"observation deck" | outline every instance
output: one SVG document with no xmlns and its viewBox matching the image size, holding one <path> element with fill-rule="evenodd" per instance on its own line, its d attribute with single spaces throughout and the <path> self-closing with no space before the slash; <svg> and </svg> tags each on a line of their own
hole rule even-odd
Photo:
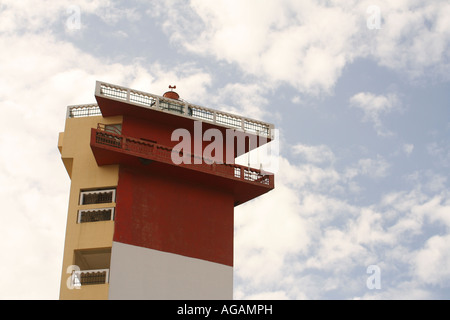
<svg viewBox="0 0 450 320">
<path fill-rule="evenodd" d="M 202 183 L 227 190 L 234 194 L 236 206 L 274 189 L 274 174 L 265 171 L 232 163 L 219 162 L 205 158 L 200 154 L 186 152 L 166 143 L 161 143 L 140 138 L 138 136 L 117 130 L 112 131 L 99 122 L 96 128 L 91 128 L 91 138 L 90 145 L 98 165 L 123 164 L 155 172 L 164 172 L 177 179 L 181 178 Z M 274 126 L 268 123 L 196 105 L 180 100 L 143 92 L 128 88 L 97 81 L 95 95 L 98 104 L 92 104 L 69 106 L 67 110 L 67 118 L 73 118 L 99 116 L 107 117 L 120 116 L 136 119 L 172 128 L 192 128 L 192 124 L 196 121 L 201 121 L 204 130 L 214 128 L 225 134 L 228 129 L 232 131 L 237 140 L 247 137 L 257 137 L 255 144 L 246 143 L 240 151 L 234 150 L 234 156 L 238 156 L 274 139 Z M 175 164 L 173 160 L 174 155 L 180 156 L 185 160 L 181 163 Z"/>
</svg>

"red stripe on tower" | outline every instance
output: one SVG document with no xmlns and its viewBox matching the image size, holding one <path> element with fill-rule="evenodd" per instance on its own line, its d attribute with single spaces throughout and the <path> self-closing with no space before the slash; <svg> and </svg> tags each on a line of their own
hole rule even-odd
<svg viewBox="0 0 450 320">
<path fill-rule="evenodd" d="M 163 172 L 144 172 L 140 169 L 128 167 L 121 167 L 119 173 L 119 183 L 117 189 L 116 215 L 114 241 L 177 254 L 232 266 L 233 262 L 233 214 L 234 204 L 232 195 L 198 184 L 166 176 Z"/>
</svg>

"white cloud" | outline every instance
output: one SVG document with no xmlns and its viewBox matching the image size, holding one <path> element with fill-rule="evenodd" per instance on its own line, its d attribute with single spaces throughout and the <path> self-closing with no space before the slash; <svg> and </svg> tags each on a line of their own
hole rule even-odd
<svg viewBox="0 0 450 320">
<path fill-rule="evenodd" d="M 245 297 L 245 299 L 250 300 L 286 300 L 289 298 L 286 293 L 287 292 L 281 291 L 276 291 L 272 292 L 264 292 L 258 293 L 248 296 Z M 238 294 L 235 298 L 235 299 L 240 300 L 239 296 Z"/>
<path fill-rule="evenodd" d="M 274 84 L 289 84 L 300 91 L 308 93 L 318 93 L 329 92 L 333 89 L 344 67 L 357 58 L 371 58 L 392 69 L 416 78 L 421 75 L 437 76 L 448 78 L 450 63 L 449 54 L 450 36 L 447 17 L 450 10 L 450 4 L 445 0 L 429 3 L 380 1 L 377 5 L 381 9 L 382 30 L 368 30 L 366 21 L 368 17 L 366 11 L 373 2 L 369 1 L 332 2 L 281 0 L 266 1 L 263 6 L 257 1 L 242 1 L 228 0 L 211 2 L 202 0 L 195 0 L 187 4 L 181 1 L 171 1 L 162 6 L 156 2 L 152 13 L 153 17 L 161 17 L 164 21 L 164 27 L 173 42 L 194 53 L 211 56 L 219 60 L 238 65 L 242 71 Z"/>
<path fill-rule="evenodd" d="M 376 95 L 372 93 L 368 92 L 361 92 L 351 97 L 349 101 L 351 106 L 362 110 L 364 115 L 363 120 L 367 122 L 372 122 L 376 131 L 378 135 L 385 136 L 391 135 L 392 133 L 386 129 L 384 127 L 381 121 L 381 115 L 384 115 L 390 113 L 395 110 L 398 110 L 400 106 L 398 97 L 394 94 L 380 95 Z"/>
<path fill-rule="evenodd" d="M 306 262 L 306 268 L 310 269 L 325 270 L 337 273 L 342 273 L 342 271 L 348 269 L 349 265 L 353 265 L 357 259 L 365 254 L 365 249 L 352 238 L 351 234 L 336 228 L 330 228 L 325 230 L 320 240 L 319 247 L 314 256 L 309 258 Z"/>
<path fill-rule="evenodd" d="M 386 177 L 389 169 L 391 165 L 382 156 L 378 155 L 375 159 L 369 158 L 364 158 L 360 159 L 353 165 L 347 167 L 342 174 L 344 181 L 348 182 L 355 178 L 359 176 L 366 176 L 374 179 L 378 179 Z"/>
<path fill-rule="evenodd" d="M 297 196 L 294 191 L 281 184 L 271 192 L 271 196 L 264 196 L 256 201 L 248 203 L 236 209 L 235 218 L 235 243 L 238 250 L 235 250 L 236 270 L 237 275 L 248 279 L 256 284 L 273 283 L 283 278 L 281 272 L 285 258 L 289 254 L 304 252 L 307 248 L 310 241 L 307 230 L 307 223 L 297 209 L 299 205 Z M 261 268 L 265 261 L 271 261 L 271 263 Z"/>
<path fill-rule="evenodd" d="M 445 167 L 449 167 L 450 165 L 450 145 L 447 141 L 443 142 L 436 141 L 429 143 L 427 146 L 427 150 L 428 154 L 432 156 L 434 161 L 440 165 Z"/>
<path fill-rule="evenodd" d="M 445 180 L 435 184 L 434 196 L 427 195 L 424 187 L 436 179 L 436 175 L 424 175 L 412 190 L 385 193 L 384 197 L 370 205 L 359 205 L 336 197 L 332 187 L 341 185 L 346 192 L 352 192 L 348 186 L 357 176 L 364 175 L 379 179 L 387 176 L 389 165 L 383 157 L 379 156 L 374 159 L 362 158 L 353 166 L 338 170 L 332 166 L 325 169 L 319 167 L 320 163 L 293 163 L 281 157 L 275 191 L 236 210 L 236 266 L 236 288 L 239 298 L 252 298 L 255 291 L 291 299 L 320 299 L 333 296 L 333 292 L 365 299 L 399 299 L 432 298 L 433 294 L 428 284 L 434 285 L 441 281 L 443 287 L 448 279 L 448 272 L 426 262 L 428 257 L 434 262 L 446 265 L 448 261 L 444 245 L 444 239 L 429 240 L 424 248 L 417 248 L 412 244 L 419 239 L 430 236 L 427 230 L 437 225 L 449 226 L 450 194 L 445 191 Z M 381 268 L 382 290 L 369 290 L 366 286 L 367 277 L 366 268 L 373 263 Z M 327 146 L 304 146 L 299 143 L 301 152 L 329 150 Z M 310 172 L 320 172 L 320 179 L 313 179 Z M 331 171 L 335 176 L 333 180 L 325 179 Z M 434 271 L 433 277 L 424 279 Z M 265 266 L 265 261 L 271 261 L 270 265 Z"/>
<path fill-rule="evenodd" d="M 449 191 L 436 194 L 432 197 L 427 198 L 427 201 L 415 206 L 412 211 L 415 215 L 424 217 L 432 223 L 436 223 L 442 226 L 447 226 L 445 227 L 450 228 L 450 216 L 449 214 L 450 210 L 450 206 Z M 444 188 L 440 190 L 445 190 Z"/>
<path fill-rule="evenodd" d="M 327 163 L 331 162 L 335 160 L 335 156 L 331 149 L 327 145 L 311 146 L 302 144 L 298 144 L 292 147 L 293 153 L 297 155 L 301 155 L 306 161 L 314 163 L 321 163 L 325 162 Z"/>
<path fill-rule="evenodd" d="M 429 173 L 428 180 L 425 185 L 424 187 L 426 187 L 424 189 L 429 191 L 433 193 L 438 192 L 445 189 L 447 180 L 448 180 L 448 177 L 441 174 L 437 174 Z"/>
<path fill-rule="evenodd" d="M 446 0 L 429 2 L 408 2 L 400 1 L 396 2 L 388 1 L 379 2 L 384 22 L 382 29 L 375 37 L 371 51 L 374 57 L 383 65 L 395 70 L 399 70 L 414 78 L 424 75 L 438 76 L 448 80 L 449 63 L 450 29 L 447 17 L 450 12 L 450 4 Z"/>
<path fill-rule="evenodd" d="M 403 147 L 403 149 L 405 153 L 407 156 L 411 155 L 412 151 L 413 153 L 414 148 L 414 144 L 404 144 Z"/>
<path fill-rule="evenodd" d="M 313 164 L 297 165 L 290 163 L 287 159 L 281 158 L 279 171 L 276 177 L 276 189 L 269 194 L 253 201 L 237 209 L 235 218 L 237 228 L 235 232 L 236 240 L 236 275 L 238 279 L 245 279 L 252 288 L 269 287 L 278 293 L 281 286 L 289 298 L 311 298 L 316 294 L 323 296 L 327 291 L 343 285 L 340 274 L 337 279 L 317 278 L 318 283 L 325 281 L 330 288 L 320 292 L 306 292 L 302 289 L 298 290 L 287 290 L 310 273 L 321 271 L 331 272 L 335 275 L 342 273 L 346 274 L 354 269 L 355 265 L 365 265 L 370 262 L 370 251 L 365 247 L 377 244 L 384 244 L 393 242 L 392 237 L 387 235 L 381 214 L 371 209 L 358 207 L 332 196 L 332 186 L 341 183 L 346 184 L 345 175 L 332 168 L 322 169 Z M 260 268 L 264 261 L 271 261 L 270 265 Z M 287 263 L 296 257 L 294 266 Z M 328 150 L 324 145 L 317 149 Z M 245 298 L 245 290 L 239 294 Z M 313 172 L 317 172 L 318 177 L 314 178 Z M 237 290 L 244 290 L 238 286 Z"/>
<path fill-rule="evenodd" d="M 274 122 L 278 115 L 272 110 L 267 110 L 268 101 L 264 96 L 268 89 L 264 84 L 256 83 L 251 83 L 247 84 L 243 83 L 228 83 L 218 91 L 216 95 L 210 95 L 207 101 L 211 106 L 224 111 L 242 115 L 243 116 L 258 119 L 267 119 L 267 121 Z"/>
<path fill-rule="evenodd" d="M 437 235 L 428 239 L 423 249 L 418 252 L 415 261 L 415 273 L 421 282 L 436 285 L 442 287 L 447 287 L 450 283 L 450 235 L 441 236 Z"/>
<path fill-rule="evenodd" d="M 2 10 L 0 14 L 0 32 L 5 32 L 10 34 L 13 32 L 43 32 L 51 30 L 50 27 L 56 24 L 61 28 L 65 28 L 67 20 L 71 19 L 79 12 L 82 16 L 86 14 L 97 14 L 101 19 L 109 20 L 113 11 L 115 15 L 119 14 L 113 3 L 109 0 L 97 0 L 93 1 L 83 0 L 64 0 L 58 1 L 44 0 L 37 4 L 33 1 L 29 0 L 16 1 L 10 0 L 4 0 L 2 3 Z M 104 14 L 108 11 L 109 15 Z"/>
<path fill-rule="evenodd" d="M 279 162 L 278 167 L 280 168 L 276 175 L 283 181 L 290 186 L 299 187 L 303 187 L 307 186 L 315 190 L 320 189 L 328 189 L 336 185 L 341 178 L 338 172 L 332 167 L 322 168 L 315 165 L 307 163 L 308 164 L 295 165 L 289 162 L 286 158 L 280 157 L 278 161 Z M 281 170 L 282 167 L 285 170 Z"/>
<path fill-rule="evenodd" d="M 433 294 L 429 291 L 420 287 L 417 282 L 406 281 L 399 284 L 394 287 L 389 287 L 384 290 L 376 290 L 368 291 L 361 297 L 357 297 L 354 299 L 375 300 L 425 300 L 434 298 Z"/>
<path fill-rule="evenodd" d="M 390 165 L 384 158 L 379 155 L 378 155 L 376 159 L 364 158 L 366 159 L 360 159 L 358 162 L 356 169 L 359 173 L 360 174 L 367 175 L 374 178 L 381 178 L 386 176 Z"/>
<path fill-rule="evenodd" d="M 167 18 L 165 25 L 166 31 L 174 41 L 190 51 L 200 54 L 212 55 L 221 60 L 238 64 L 245 73 L 259 76 L 272 83 L 289 83 L 298 89 L 310 92 L 328 91 L 332 88 L 346 62 L 352 59 L 353 52 L 347 50 L 347 40 L 350 35 L 356 32 L 354 15 L 343 9 L 336 6 L 321 6 L 312 1 L 297 2 L 293 1 L 267 1 L 262 7 L 258 1 L 219 1 L 212 4 L 206 1 L 192 1 L 189 7 L 180 2 L 174 1 L 167 7 L 155 10 Z M 190 19 L 180 18 L 187 14 Z M 197 30 L 193 33 L 186 30 Z"/>
</svg>

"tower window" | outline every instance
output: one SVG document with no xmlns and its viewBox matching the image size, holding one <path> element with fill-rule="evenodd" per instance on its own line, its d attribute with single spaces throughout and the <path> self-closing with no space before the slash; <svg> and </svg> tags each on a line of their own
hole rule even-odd
<svg viewBox="0 0 450 320">
<path fill-rule="evenodd" d="M 84 210 L 80 210 L 79 209 L 77 222 L 80 223 L 92 222 L 103 221 L 107 221 L 114 220 L 114 208 L 102 208 L 100 209 Z"/>
<path fill-rule="evenodd" d="M 80 205 L 97 204 L 106 203 L 110 203 L 115 202 L 115 194 L 116 190 L 114 189 L 108 189 L 106 190 L 105 190 L 82 191 L 80 195 Z"/>
</svg>

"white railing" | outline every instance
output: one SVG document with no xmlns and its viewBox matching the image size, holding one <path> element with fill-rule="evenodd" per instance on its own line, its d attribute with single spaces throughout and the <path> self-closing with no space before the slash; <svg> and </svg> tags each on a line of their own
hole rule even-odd
<svg viewBox="0 0 450 320">
<path fill-rule="evenodd" d="M 213 123 L 270 138 L 273 138 L 273 132 L 274 126 L 271 124 L 240 116 L 224 112 L 195 105 L 184 101 L 176 100 L 115 85 L 97 81 L 96 86 L 96 96 L 102 96 L 135 104 L 149 108 L 154 108 L 161 111 L 169 112 L 175 114 L 198 119 L 204 121 Z"/>
<path fill-rule="evenodd" d="M 95 269 L 91 270 L 87 270 L 73 271 L 71 276 L 72 286 L 74 287 L 78 287 L 86 285 L 101 284 L 105 284 L 109 283 L 109 269 Z"/>
<path fill-rule="evenodd" d="M 68 106 L 67 109 L 67 118 L 90 117 L 88 116 L 101 116 L 102 114 L 100 109 L 98 105 L 96 104 L 85 104 L 83 105 L 78 105 Z"/>
</svg>

